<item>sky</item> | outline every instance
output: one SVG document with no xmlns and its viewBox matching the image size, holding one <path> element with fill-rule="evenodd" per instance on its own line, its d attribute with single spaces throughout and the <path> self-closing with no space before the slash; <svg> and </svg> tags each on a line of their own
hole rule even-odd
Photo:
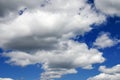
<svg viewBox="0 0 120 80">
<path fill-rule="evenodd" d="M 24 0 L 0 0 L 0 80 L 119 80 L 120 78 L 120 20 L 120 0 L 36 0 L 32 1 Z"/>
</svg>

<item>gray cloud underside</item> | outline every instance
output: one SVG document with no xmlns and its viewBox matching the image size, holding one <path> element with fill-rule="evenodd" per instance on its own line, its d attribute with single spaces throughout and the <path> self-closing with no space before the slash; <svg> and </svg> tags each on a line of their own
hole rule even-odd
<svg viewBox="0 0 120 80">
<path fill-rule="evenodd" d="M 55 78 L 59 78 L 63 75 L 66 74 L 70 74 L 77 73 L 76 68 L 91 69 L 92 69 L 92 64 L 99 63 L 101 63 L 105 61 L 105 59 L 106 58 L 102 57 L 102 53 L 98 51 L 99 50 L 93 48 L 89 49 L 88 48 L 86 44 L 84 43 L 80 43 L 72 41 L 63 41 L 65 42 L 60 42 L 57 50 L 47 51 L 38 51 L 33 53 L 35 54 L 30 54 L 28 53 L 16 51 L 8 53 L 4 53 L 4 56 L 9 57 L 11 58 L 5 63 L 11 63 L 9 64 L 23 66 L 36 64 L 39 63 L 37 64 L 42 64 L 42 68 L 46 71 L 41 74 L 41 79 L 44 80 L 51 80 Z"/>
</svg>

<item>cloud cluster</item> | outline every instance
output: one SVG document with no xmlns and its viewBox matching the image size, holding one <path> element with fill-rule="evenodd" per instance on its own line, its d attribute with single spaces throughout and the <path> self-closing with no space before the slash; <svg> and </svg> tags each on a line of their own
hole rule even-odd
<svg viewBox="0 0 120 80">
<path fill-rule="evenodd" d="M 104 13 L 108 15 L 112 16 L 116 15 L 114 16 L 120 16 L 120 1 L 118 0 L 95 0 L 95 4 L 96 8 L 103 12 Z"/>
<path fill-rule="evenodd" d="M 0 78 L 0 80 L 12 80 L 14 79 L 8 78 Z"/>
<path fill-rule="evenodd" d="M 41 80 L 46 80 L 47 75 L 47 79 L 60 78 L 63 74 L 77 73 L 76 68 L 91 69 L 92 69 L 92 65 L 96 63 L 100 63 L 104 62 L 105 59 L 103 58 L 102 53 L 95 49 L 94 48 L 88 49 L 86 43 L 78 43 L 74 41 L 71 41 L 70 38 L 71 38 L 78 34 L 83 35 L 87 32 L 88 32 L 92 29 L 91 25 L 93 24 L 97 24 L 98 25 L 104 22 L 106 18 L 103 14 L 95 12 L 91 5 L 86 2 L 86 0 L 49 0 L 49 2 L 47 2 L 43 0 L 37 0 L 33 1 L 21 0 L 20 1 L 16 0 L 6 1 L 8 0 L 1 0 L 0 3 L 0 16 L 1 14 L 0 21 L 0 48 L 2 48 L 5 50 L 12 50 L 12 52 L 8 53 L 4 53 L 4 56 L 11 58 L 6 62 L 8 63 L 21 66 L 25 66 L 34 64 L 38 63 L 43 65 L 43 69 L 46 71 L 41 74 Z M 22 15 L 18 16 L 17 11 L 18 10 L 27 7 L 28 9 Z"/>
<path fill-rule="evenodd" d="M 2 48 L 5 50 L 12 50 L 11 52 L 7 53 L 3 53 L 4 58 L 5 57 L 10 57 L 8 58 L 10 59 L 5 62 L 14 65 L 22 66 L 23 67 L 28 65 L 41 64 L 44 71 L 41 75 L 41 80 L 52 80 L 55 78 L 59 78 L 63 75 L 68 74 L 73 74 L 77 73 L 76 67 L 77 68 L 88 69 L 92 69 L 92 65 L 97 63 L 101 63 L 105 61 L 105 58 L 103 57 L 101 52 L 94 48 L 88 48 L 87 44 L 85 43 L 79 43 L 71 40 L 69 39 L 73 37 L 76 35 L 83 35 L 87 32 L 88 32 L 92 29 L 91 25 L 96 24 L 98 25 L 104 22 L 106 18 L 106 16 L 98 12 L 98 13 L 92 8 L 90 4 L 87 3 L 87 0 L 37 0 L 33 1 L 23 0 L 0 0 L 0 48 Z M 113 15 L 120 16 L 120 4 L 119 6 L 120 1 L 116 0 L 95 0 L 95 4 L 96 8 L 100 10 L 102 12 L 108 15 Z M 120 79 L 120 65 L 117 65 L 112 68 L 106 68 L 105 66 L 101 66 L 99 69 L 102 73 L 94 77 L 89 78 L 88 80 L 116 80 Z M 98 37 L 94 43 L 94 46 L 96 46 L 99 48 L 104 48 L 113 46 L 119 42 L 118 40 L 110 38 L 108 33 L 104 33 Z M 23 14 L 19 16 L 18 14 L 18 10 L 26 8 L 28 9 L 23 13 Z M 0 78 L 0 80 L 12 80 L 14 79 L 6 78 Z"/>
<path fill-rule="evenodd" d="M 59 47 L 58 45 L 59 49 L 50 51 L 49 52 L 47 51 L 37 51 L 35 54 L 31 54 L 23 52 L 18 52 L 4 53 L 4 56 L 9 57 L 11 58 L 6 62 L 8 63 L 16 65 L 24 66 L 32 64 L 36 64 L 38 63 L 43 64 L 43 68 L 45 71 L 46 72 L 42 73 L 41 79 L 44 80 L 50 80 L 54 78 L 60 78 L 62 75 L 67 74 L 73 73 L 77 73 L 77 71 L 75 69 L 80 67 L 84 69 L 92 69 L 92 64 L 99 63 L 105 62 L 103 61 L 106 60 L 102 57 L 102 53 L 98 51 L 99 50 L 93 48 L 89 49 L 88 50 L 88 46 L 84 43 L 80 43 L 72 41 L 63 41 L 65 42 L 60 42 Z"/>
<path fill-rule="evenodd" d="M 98 48 L 102 48 L 111 47 L 119 43 L 120 41 L 117 39 L 111 39 L 110 37 L 110 33 L 103 33 L 99 36 L 98 37 L 94 43 L 93 42 L 94 46 L 96 46 Z"/>
<path fill-rule="evenodd" d="M 119 80 L 120 78 L 120 65 L 119 64 L 111 68 L 107 68 L 104 66 L 102 66 L 98 69 L 103 73 L 100 73 L 100 74 L 90 78 L 87 80 Z"/>
</svg>

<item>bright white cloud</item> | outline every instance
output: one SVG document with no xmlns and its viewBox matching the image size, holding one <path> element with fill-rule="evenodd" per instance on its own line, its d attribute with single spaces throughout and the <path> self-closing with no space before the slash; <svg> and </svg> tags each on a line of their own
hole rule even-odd
<svg viewBox="0 0 120 80">
<path fill-rule="evenodd" d="M 60 42 L 60 44 L 58 46 L 59 49 L 50 51 L 49 52 L 47 51 L 38 51 L 34 54 L 31 54 L 23 52 L 18 52 L 4 53 L 4 56 L 9 57 L 11 58 L 6 62 L 8 63 L 16 65 L 24 66 L 32 64 L 34 64 L 38 63 L 43 64 L 43 68 L 45 71 L 42 75 L 41 79 L 46 79 L 46 75 L 48 79 L 58 78 L 65 74 L 73 73 L 77 73 L 76 68 L 91 69 L 92 69 L 92 64 L 99 63 L 105 62 L 103 61 L 106 60 L 102 57 L 102 53 L 100 52 L 96 49 L 90 48 L 92 49 L 88 49 L 88 46 L 84 43 L 80 43 L 72 41 L 66 41 L 64 42 Z"/>
<path fill-rule="evenodd" d="M 116 16 L 120 16 L 120 1 L 118 0 L 95 0 L 95 4 L 96 8 L 100 10 L 104 13 L 111 16 L 116 15 Z"/>
<path fill-rule="evenodd" d="M 119 43 L 119 40 L 115 39 L 111 39 L 110 36 L 110 34 L 109 33 L 104 33 L 99 36 L 98 37 L 94 43 L 93 42 L 94 46 L 95 46 L 99 48 L 102 48 L 111 47 Z"/>
<path fill-rule="evenodd" d="M 99 73 L 101 74 L 95 76 L 88 79 L 86 80 L 119 80 L 120 78 L 120 65 L 119 64 L 111 68 L 107 68 L 104 66 L 102 66 L 98 69 L 103 73 Z"/>
<path fill-rule="evenodd" d="M 8 78 L 0 78 L 0 80 L 12 80 L 14 79 Z"/>
</svg>

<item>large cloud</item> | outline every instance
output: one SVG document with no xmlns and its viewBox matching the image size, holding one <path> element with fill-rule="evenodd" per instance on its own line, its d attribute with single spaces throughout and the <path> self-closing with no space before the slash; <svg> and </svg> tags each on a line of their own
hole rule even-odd
<svg viewBox="0 0 120 80">
<path fill-rule="evenodd" d="M 100 52 L 96 49 L 90 48 L 92 49 L 88 49 L 88 46 L 84 43 L 80 43 L 72 41 L 63 41 L 65 42 L 60 42 L 58 46 L 58 49 L 57 50 L 53 50 L 48 52 L 49 51 L 38 51 L 34 54 L 31 54 L 23 52 L 17 52 L 19 51 L 8 53 L 4 53 L 4 56 L 9 57 L 11 58 L 6 62 L 9 63 L 16 65 L 24 66 L 32 64 L 34 64 L 38 63 L 43 64 L 43 68 L 45 71 L 46 72 L 42 73 L 41 79 L 44 80 L 46 80 L 46 78 L 48 78 L 47 80 L 52 80 L 50 79 L 56 78 L 60 78 L 62 75 L 72 73 L 77 73 L 77 71 L 75 69 L 80 67 L 84 69 L 92 69 L 92 64 L 98 63 L 102 63 L 105 59 L 102 57 L 102 53 Z"/>
<path fill-rule="evenodd" d="M 81 34 L 81 35 L 91 30 L 91 29 L 90 25 L 94 24 L 98 24 L 102 23 L 105 19 L 104 15 L 98 14 L 91 9 L 90 5 L 86 4 L 84 1 L 80 0 L 75 0 L 74 2 L 70 0 L 68 1 L 63 1 L 55 0 L 52 4 L 47 6 L 43 9 L 43 8 L 38 9 L 38 8 L 33 11 L 24 13 L 24 15 L 16 17 L 14 20 L 4 23 L 0 23 L 0 47 L 4 48 L 5 49 L 25 50 L 38 49 L 48 49 L 56 47 L 55 43 L 56 44 L 60 41 L 64 39 L 68 39 L 77 34 Z M 79 11 L 79 8 L 83 8 L 83 9 Z M 78 12 L 80 12 L 80 15 L 78 15 Z M 92 21 L 91 19 L 92 17 Z M 81 4 L 83 5 L 80 5 Z"/>
<path fill-rule="evenodd" d="M 100 10 L 104 13 L 111 16 L 116 15 L 116 16 L 120 16 L 120 1 L 118 0 L 95 0 L 95 4 L 96 8 Z"/>
<path fill-rule="evenodd" d="M 13 51 L 8 54 L 6 52 L 3 56 L 11 58 L 6 62 L 8 63 L 21 66 L 25 66 L 34 64 L 39 63 L 43 65 L 43 70 L 44 68 L 45 72 L 41 74 L 41 79 L 46 80 L 47 75 L 48 79 L 59 78 L 64 74 L 77 73 L 76 68 L 92 69 L 92 64 L 98 63 L 102 63 L 105 59 L 102 57 L 102 53 L 100 52 L 96 49 L 88 49 L 87 45 L 84 43 L 77 43 L 73 41 L 69 41 L 70 38 L 75 36 L 77 34 L 83 35 L 87 32 L 88 32 L 93 28 L 89 27 L 93 24 L 94 24 L 98 25 L 105 21 L 105 16 L 99 13 L 96 13 L 91 7 L 91 5 L 87 4 L 85 0 L 52 0 L 49 2 L 40 1 L 40 4 L 38 0 L 34 1 L 25 1 L 12 0 L 10 3 L 6 0 L 2 1 L 5 6 L 2 7 L 3 12 L 4 14 L 8 12 L 9 13 L 11 13 L 10 17 L 15 16 L 14 18 L 9 20 L 9 17 L 4 17 L 2 16 L 0 24 L 0 47 L 6 50 L 11 50 Z M 23 15 L 19 16 L 16 16 L 16 10 L 17 10 L 24 7 L 28 8 Z M 43 2 L 46 6 L 40 5 L 43 4 Z M 12 3 L 12 2 L 14 2 L 14 7 Z M 9 4 L 11 6 L 6 6 Z"/>
<path fill-rule="evenodd" d="M 107 68 L 104 66 L 102 66 L 98 69 L 103 73 L 100 73 L 100 74 L 90 78 L 87 80 L 119 80 L 120 78 L 120 65 L 119 64 L 111 68 Z"/>
</svg>

